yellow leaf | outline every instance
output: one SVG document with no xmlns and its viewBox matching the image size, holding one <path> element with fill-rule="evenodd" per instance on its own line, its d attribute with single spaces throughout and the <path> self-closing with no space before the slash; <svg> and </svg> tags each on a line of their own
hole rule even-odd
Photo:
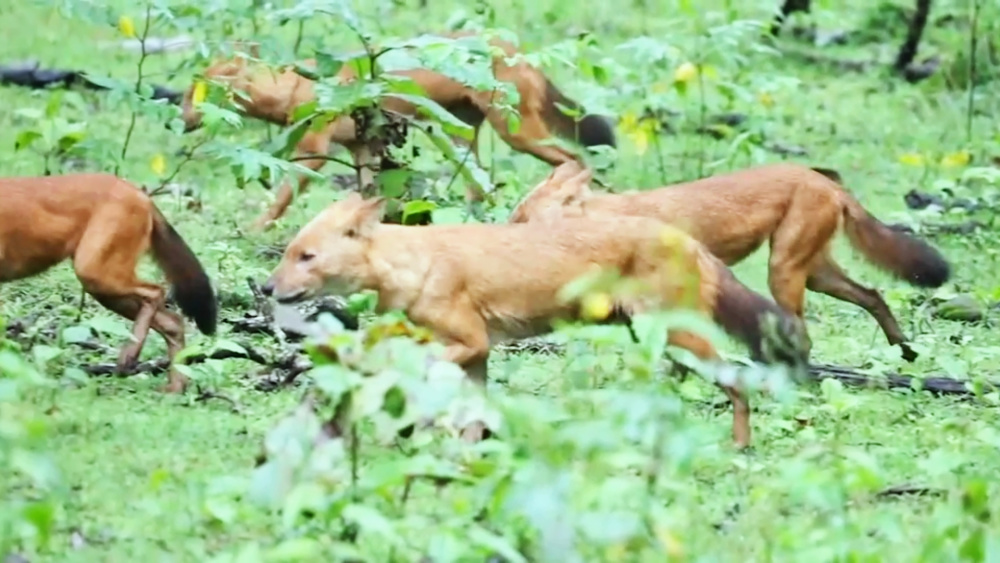
<svg viewBox="0 0 1000 563">
<path fill-rule="evenodd" d="M 703 65 L 700 67 L 700 71 L 703 77 L 707 80 L 713 80 L 718 78 L 718 72 L 715 66 L 707 65 Z"/>
<path fill-rule="evenodd" d="M 663 527 L 655 529 L 655 533 L 662 546 L 672 560 L 683 559 L 685 555 L 681 542 L 667 529 Z"/>
<path fill-rule="evenodd" d="M 650 140 L 647 132 L 641 128 L 637 128 L 628 134 L 628 136 L 636 148 L 637 154 L 641 157 L 648 149 Z"/>
<path fill-rule="evenodd" d="M 161 154 L 157 153 L 152 159 L 150 165 L 153 172 L 159 176 L 161 176 L 165 173 L 166 167 L 165 157 Z"/>
<path fill-rule="evenodd" d="M 622 561 L 626 559 L 628 548 L 626 542 L 618 542 L 608 545 L 605 549 L 605 561 Z"/>
<path fill-rule="evenodd" d="M 120 15 L 118 23 L 118 29 L 125 37 L 132 38 L 136 36 L 135 26 L 132 18 L 126 15 Z"/>
<path fill-rule="evenodd" d="M 899 162 L 906 165 L 911 166 L 924 166 L 924 159 L 922 155 L 918 153 L 906 153 L 899 156 Z"/>
<path fill-rule="evenodd" d="M 633 131 L 638 125 L 638 117 L 634 112 L 628 111 L 623 114 L 620 120 L 620 128 L 627 133 Z"/>
<path fill-rule="evenodd" d="M 601 291 L 596 293 L 590 293 L 585 296 L 582 301 L 582 315 L 589 320 L 604 320 L 611 314 L 612 302 L 610 295 Z"/>
<path fill-rule="evenodd" d="M 767 108 L 773 107 L 774 103 L 774 100 L 770 93 L 766 92 L 759 92 L 758 99 L 761 104 L 762 105 Z"/>
<path fill-rule="evenodd" d="M 941 165 L 947 167 L 959 167 L 968 165 L 971 160 L 971 154 L 967 151 L 964 150 L 953 153 L 947 154 L 941 159 Z"/>
<path fill-rule="evenodd" d="M 692 62 L 684 62 L 675 69 L 674 78 L 676 82 L 688 83 L 696 78 L 698 74 L 698 69 Z"/>
<path fill-rule="evenodd" d="M 196 105 L 204 102 L 207 96 L 207 87 L 206 83 L 200 80 L 197 80 L 194 85 L 192 96 L 192 102 Z"/>
</svg>

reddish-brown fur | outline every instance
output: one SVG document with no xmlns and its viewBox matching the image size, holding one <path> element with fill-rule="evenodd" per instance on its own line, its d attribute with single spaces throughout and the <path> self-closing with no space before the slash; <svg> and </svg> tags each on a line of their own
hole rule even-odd
<svg viewBox="0 0 1000 563">
<path fill-rule="evenodd" d="M 473 127 L 474 133 L 471 148 L 478 164 L 477 140 L 481 124 L 487 120 L 502 139 L 515 150 L 528 153 L 554 166 L 576 159 L 576 155 L 554 145 L 540 143 L 556 135 L 576 140 L 585 146 L 615 145 L 614 133 L 609 123 L 601 116 L 587 115 L 578 121 L 559 110 L 556 103 L 575 109 L 577 104 L 562 94 L 540 70 L 523 61 L 509 64 L 503 59 L 519 53 L 514 44 L 492 37 L 490 44 L 500 48 L 504 54 L 493 58 L 493 71 L 497 80 L 514 83 L 519 91 L 520 129 L 515 133 L 509 131 L 507 116 L 493 104 L 503 95 L 492 91 L 477 91 L 439 73 L 424 69 L 393 71 L 393 73 L 411 78 L 425 91 L 426 95 Z M 226 82 L 233 90 L 244 93 L 239 103 L 245 115 L 285 126 L 298 106 L 315 99 L 314 83 L 291 69 L 273 70 L 237 55 L 212 64 L 202 75 L 207 79 Z M 295 156 L 326 155 L 332 143 L 345 146 L 352 155 L 356 165 L 362 167 L 362 186 L 373 183 L 373 175 L 366 167 L 371 159 L 367 146 L 357 139 L 354 120 L 345 115 L 333 120 L 321 130 L 307 132 L 296 147 Z M 292 186 L 286 182 L 281 187 L 274 203 L 255 223 L 255 228 L 264 228 L 283 214 L 293 199 Z M 182 104 L 184 125 L 188 131 L 200 127 L 201 117 L 192 100 L 194 85 L 185 94 Z M 410 102 L 387 95 L 383 100 L 384 109 L 410 116 L 415 115 L 416 109 Z M 347 82 L 357 78 L 353 67 L 346 65 L 338 72 L 338 79 Z M 320 158 L 301 160 L 302 165 L 317 171 L 327 162 Z M 441 33 L 441 36 L 455 38 L 471 36 L 472 32 Z M 307 188 L 308 177 L 299 179 L 299 194 Z M 313 67 L 316 61 L 309 59 L 302 63 Z M 256 57 L 256 49 L 250 48 L 251 54 Z M 470 193 L 469 198 L 479 197 Z"/>
<path fill-rule="evenodd" d="M 907 361 L 918 357 L 909 346 L 893 314 L 877 290 L 860 285 L 848 277 L 831 256 L 831 241 L 842 226 L 853 246 L 875 265 L 912 284 L 923 287 L 939 287 L 948 280 L 951 271 L 945 259 L 927 243 L 889 228 L 865 210 L 857 200 L 840 185 L 840 176 L 836 171 L 793 164 L 771 164 L 646 191 L 617 194 L 596 194 L 585 184 L 552 182 L 539 184 L 513 211 L 508 222 L 517 223 L 561 216 L 647 216 L 683 228 L 729 266 L 741 261 L 770 240 L 769 287 L 779 306 L 803 318 L 805 288 L 860 306 L 875 318 L 891 344 L 900 346 Z M 579 165 L 568 163 L 561 175 L 574 174 Z"/>
<path fill-rule="evenodd" d="M 194 319 L 201 332 L 210 336 L 216 330 L 217 302 L 208 278 L 198 260 L 178 234 L 144 193 L 129 183 L 109 173 L 79 173 L 56 176 L 0 178 L 0 282 L 8 282 L 37 275 L 70 258 L 77 276 L 86 291 L 105 307 L 134 322 L 132 341 L 121 348 L 118 369 L 125 370 L 136 363 L 150 327 L 165 339 L 171 360 L 184 346 L 184 323 L 180 316 L 164 308 L 165 292 L 160 286 L 139 280 L 134 273 L 140 257 L 149 250 L 173 287 L 175 297 L 182 311 Z M 165 392 L 183 392 L 187 378 L 171 368 Z"/>
<path fill-rule="evenodd" d="M 638 296 L 619 299 L 618 307 L 629 314 L 660 307 L 688 307 L 713 317 L 727 330 L 758 351 L 760 334 L 751 325 L 770 312 L 791 320 L 794 329 L 799 322 L 735 280 L 726 267 L 694 240 L 658 221 L 644 218 L 564 220 L 549 224 L 471 224 L 421 227 L 381 224 L 382 201 L 353 195 L 332 205 L 301 229 L 288 246 L 279 265 L 264 286 L 264 291 L 287 303 L 329 292 L 344 294 L 363 289 L 378 291 L 380 308 L 404 310 L 415 323 L 428 327 L 446 344 L 446 358 L 462 366 L 473 381 L 485 385 L 491 344 L 534 336 L 550 331 L 553 320 L 578 318 L 580 304 L 561 301 L 558 295 L 564 285 L 597 267 L 616 268 L 625 276 L 642 281 L 647 290 Z M 739 446 L 750 442 L 749 409 L 745 396 L 736 388 L 722 386 L 734 405 L 733 436 Z M 706 340 L 690 332 L 670 331 L 668 341 L 706 360 L 719 359 L 714 347 Z M 479 424 L 467 428 L 466 438 L 478 439 L 484 429 Z M 660 240 L 664 232 L 673 233 L 671 243 Z"/>
</svg>

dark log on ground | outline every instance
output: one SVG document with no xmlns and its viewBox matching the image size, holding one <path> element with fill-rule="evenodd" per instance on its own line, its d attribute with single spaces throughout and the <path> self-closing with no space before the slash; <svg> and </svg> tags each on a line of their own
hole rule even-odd
<svg viewBox="0 0 1000 563">
<path fill-rule="evenodd" d="M 19 86 L 34 89 L 42 89 L 50 87 L 67 88 L 77 85 L 94 90 L 106 90 L 107 88 L 88 79 L 83 71 L 48 69 L 41 69 L 37 61 L 29 61 L 0 67 L 0 84 Z M 184 93 L 163 86 L 153 85 L 153 99 L 165 99 L 174 104 L 180 104 Z"/>
<path fill-rule="evenodd" d="M 969 397 L 975 395 L 975 391 L 971 390 L 966 386 L 973 383 L 940 376 L 917 378 L 896 374 L 887 374 L 881 377 L 863 374 L 851 368 L 826 364 L 814 364 L 809 367 L 809 377 L 818 381 L 830 378 L 839 380 L 846 385 L 857 387 L 899 389 L 913 389 L 915 380 L 921 381 L 923 390 L 939 396 L 949 395 Z M 562 344 L 538 339 L 533 339 L 510 344 L 498 346 L 497 349 L 512 353 L 539 353 L 560 354 L 564 351 Z M 983 393 L 1000 389 L 1000 381 L 983 381 L 982 385 Z"/>
</svg>

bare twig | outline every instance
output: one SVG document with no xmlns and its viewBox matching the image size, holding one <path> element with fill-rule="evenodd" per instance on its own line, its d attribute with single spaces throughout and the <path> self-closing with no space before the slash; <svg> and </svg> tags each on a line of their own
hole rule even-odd
<svg viewBox="0 0 1000 563">
<path fill-rule="evenodd" d="M 137 77 L 135 87 L 135 93 L 139 95 L 143 82 L 143 66 L 149 54 L 146 49 L 146 42 L 151 26 L 151 12 L 152 4 L 147 4 L 144 29 L 140 41 L 141 50 L 139 60 L 137 64 Z M 115 167 L 114 174 L 119 175 L 120 167 L 125 160 L 130 142 L 137 120 L 137 111 L 133 110 L 131 113 L 130 122 L 126 132 L 119 160 Z"/>
</svg>

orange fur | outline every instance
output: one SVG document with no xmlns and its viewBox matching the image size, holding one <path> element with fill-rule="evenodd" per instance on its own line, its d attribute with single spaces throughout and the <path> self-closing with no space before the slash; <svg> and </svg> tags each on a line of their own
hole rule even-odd
<svg viewBox="0 0 1000 563">
<path fill-rule="evenodd" d="M 503 93 L 475 90 L 442 74 L 425 69 L 395 71 L 391 73 L 410 78 L 425 91 L 427 96 L 474 128 L 471 148 L 478 164 L 477 140 L 481 124 L 487 120 L 502 139 L 515 150 L 528 153 L 554 166 L 578 157 L 554 145 L 541 143 L 554 134 L 576 140 L 586 146 L 616 144 L 610 123 L 595 115 L 584 116 L 578 121 L 557 109 L 556 102 L 573 109 L 578 105 L 563 95 L 540 70 L 522 61 L 510 65 L 503 59 L 519 53 L 514 44 L 492 37 L 489 44 L 501 49 L 505 55 L 493 58 L 493 71 L 497 80 L 514 83 L 519 91 L 520 130 L 510 133 L 507 116 L 493 105 Z M 315 99 L 314 82 L 289 69 L 273 70 L 250 62 L 244 57 L 236 56 L 214 63 L 203 74 L 205 78 L 227 82 L 234 90 L 243 93 L 239 103 L 245 115 L 285 126 L 296 107 Z M 374 182 L 374 176 L 367 167 L 371 159 L 367 145 L 357 139 L 355 122 L 346 114 L 330 122 L 321 131 L 308 131 L 295 148 L 295 156 L 326 155 L 332 142 L 346 147 L 361 170 L 362 189 Z M 292 186 L 286 182 L 281 187 L 274 203 L 255 223 L 255 228 L 263 228 L 281 216 L 293 199 Z M 193 84 L 184 95 L 182 106 L 186 132 L 200 127 L 201 115 L 192 104 Z M 383 109 L 409 116 L 415 115 L 416 107 L 406 101 L 390 95 L 383 98 Z M 354 68 L 345 64 L 336 76 L 344 83 L 357 79 Z M 326 162 L 323 158 L 300 160 L 305 167 L 318 171 Z M 471 36 L 474 32 L 455 32 L 440 35 L 453 38 Z M 299 192 L 306 190 L 308 178 L 299 179 Z M 313 67 L 316 61 L 309 59 L 302 63 Z M 470 200 L 480 196 L 469 193 Z"/>
<path fill-rule="evenodd" d="M 684 229 L 729 266 L 739 262 L 770 240 L 769 281 L 770 291 L 779 305 L 802 319 L 805 288 L 863 307 L 876 319 L 891 345 L 899 344 L 907 361 L 916 358 L 891 311 L 877 290 L 860 285 L 848 277 L 831 256 L 831 240 L 842 227 L 854 248 L 876 265 L 919 287 L 939 287 L 949 279 L 949 264 L 933 247 L 915 238 L 890 229 L 864 209 L 858 201 L 840 185 L 840 176 L 836 171 L 793 164 L 766 165 L 646 191 L 617 194 L 595 194 L 583 183 L 566 182 L 562 179 L 580 169 L 578 163 L 568 163 L 562 173 L 538 185 L 513 211 L 508 222 L 519 223 L 561 216 L 642 216 L 655 218 Z"/>
<path fill-rule="evenodd" d="M 178 304 L 183 312 L 194 319 L 200 331 L 209 335 L 214 333 L 217 320 L 217 304 L 209 280 L 197 258 L 148 197 L 131 184 L 110 174 L 96 173 L 79 173 L 56 176 L 0 178 L 0 283 L 38 275 L 67 259 L 71 259 L 77 276 L 86 291 L 106 308 L 134 321 L 132 341 L 121 348 L 118 363 L 119 370 L 126 370 L 136 364 L 150 327 L 165 339 L 171 360 L 184 346 L 184 326 L 182 318 L 164 308 L 165 294 L 161 287 L 138 279 L 134 272 L 141 256 L 149 250 L 173 287 Z M 171 368 L 165 392 L 183 392 L 187 378 Z"/>
<path fill-rule="evenodd" d="M 597 267 L 616 268 L 622 275 L 638 280 L 645 289 L 629 297 L 621 297 L 615 307 L 628 315 L 661 307 L 683 307 L 703 312 L 759 352 L 761 335 L 754 326 L 766 312 L 797 321 L 735 280 L 727 268 L 693 239 L 659 221 L 643 218 L 567 220 L 552 224 L 500 225 L 471 224 L 419 227 L 381 224 L 382 201 L 353 195 L 328 207 L 297 233 L 262 290 L 282 302 L 294 302 L 328 292 L 346 294 L 364 289 L 377 290 L 381 310 L 404 310 L 415 323 L 429 327 L 446 346 L 446 358 L 462 366 L 473 381 L 485 385 L 489 352 L 494 343 L 525 338 L 550 332 L 553 320 L 580 318 L 580 303 L 561 302 L 558 295 L 564 285 Z M 736 388 L 722 386 L 734 405 L 733 436 L 740 447 L 750 442 L 749 409 L 745 396 Z M 705 361 L 719 358 L 711 343 L 689 332 L 671 331 L 669 343 L 687 349 Z M 476 440 L 484 428 L 472 425 L 465 436 Z M 667 244 L 660 240 L 664 232 L 673 233 L 674 242 Z"/>
</svg>

